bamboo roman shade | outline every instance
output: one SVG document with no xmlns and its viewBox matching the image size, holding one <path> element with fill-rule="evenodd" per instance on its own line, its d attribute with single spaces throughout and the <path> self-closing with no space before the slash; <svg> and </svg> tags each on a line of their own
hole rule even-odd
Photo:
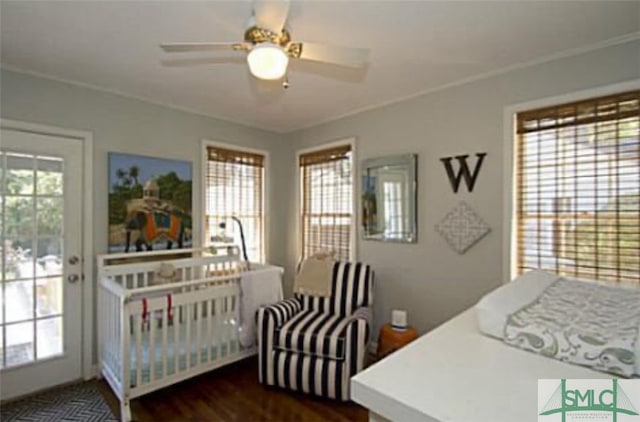
<svg viewBox="0 0 640 422">
<path fill-rule="evenodd" d="M 616 95 L 524 112 L 517 115 L 516 194 L 517 241 L 517 273 L 538 268 L 569 276 L 634 284 L 640 284 L 640 90 Z"/>
<path fill-rule="evenodd" d="M 299 161 L 302 193 L 301 203 L 302 221 L 302 259 L 321 251 L 335 251 L 337 260 L 350 260 L 353 213 L 352 181 L 352 157 L 350 145 L 346 145 L 300 155 Z"/>
<path fill-rule="evenodd" d="M 249 259 L 256 262 L 264 262 L 264 215 L 263 206 L 265 156 L 260 154 L 217 147 L 207 146 L 207 156 L 205 188 L 206 214 L 205 218 L 206 236 L 206 241 L 211 242 L 212 237 L 233 236 L 236 242 L 241 242 L 237 224 L 229 218 L 233 216 L 239 218 L 243 225 Z M 226 223 L 226 229 L 220 229 L 220 223 Z"/>
</svg>

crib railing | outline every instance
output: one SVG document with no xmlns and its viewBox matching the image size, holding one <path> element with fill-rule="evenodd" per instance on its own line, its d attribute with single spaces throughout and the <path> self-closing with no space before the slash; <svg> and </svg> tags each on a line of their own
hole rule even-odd
<svg viewBox="0 0 640 422">
<path fill-rule="evenodd" d="M 166 280 L 159 280 L 156 273 L 159 263 L 170 262 L 176 273 L 174 281 L 184 281 L 202 279 L 210 276 L 235 274 L 246 270 L 246 264 L 240 260 L 240 250 L 236 247 L 230 246 L 223 248 L 218 248 L 212 253 L 211 249 L 204 248 L 173 251 L 169 250 L 163 251 L 153 251 L 130 254 L 123 253 L 98 256 L 97 260 L 98 272 L 101 277 L 108 277 L 125 289 L 137 289 L 162 284 Z"/>
<path fill-rule="evenodd" d="M 155 390 L 253 354 L 255 350 L 242 348 L 240 341 L 240 272 L 246 270 L 238 260 L 237 249 L 220 257 L 201 250 L 190 250 L 185 258 L 175 258 L 175 252 L 153 252 L 153 261 L 140 260 L 142 254 L 131 256 L 111 255 L 98 257 L 99 277 L 98 320 L 99 355 L 101 371 L 120 400 L 123 420 L 130 420 L 129 400 Z M 169 255 L 175 259 L 168 260 L 178 275 L 175 281 L 164 284 L 155 284 L 152 278 L 160 265 Z"/>
<path fill-rule="evenodd" d="M 122 350 L 124 345 L 122 344 L 123 338 L 122 333 L 127 331 L 124 327 L 123 310 L 125 291 L 120 288 L 120 286 L 107 279 L 103 280 L 99 283 L 98 305 L 98 343 L 99 357 L 101 364 L 101 369 L 107 372 L 106 377 L 116 395 L 123 390 L 124 385 L 120 376 L 123 370 Z"/>
<path fill-rule="evenodd" d="M 156 381 L 170 380 L 176 377 L 190 376 L 194 369 L 201 372 L 201 367 L 228 357 L 240 351 L 238 336 L 239 303 L 238 299 L 240 291 L 238 284 L 231 284 L 213 289 L 195 290 L 177 295 L 172 299 L 164 297 L 132 301 L 127 304 L 125 313 L 131 321 L 131 350 L 135 351 L 129 359 L 132 365 L 130 385 L 141 394 L 145 393 L 147 384 L 154 389 L 158 388 Z M 123 374 L 128 377 L 127 370 Z"/>
</svg>

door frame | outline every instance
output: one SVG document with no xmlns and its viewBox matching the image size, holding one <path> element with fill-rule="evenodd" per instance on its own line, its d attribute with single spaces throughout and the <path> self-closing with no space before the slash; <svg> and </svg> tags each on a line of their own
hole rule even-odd
<svg viewBox="0 0 640 422">
<path fill-rule="evenodd" d="M 94 347 L 94 289 L 95 279 L 94 274 L 93 231 L 93 137 L 93 132 L 71 129 L 2 118 L 0 122 L 0 128 L 6 130 L 67 138 L 82 141 L 82 174 L 83 178 L 82 189 L 82 237 L 81 254 L 83 259 L 82 272 L 82 308 L 81 312 L 82 322 L 81 344 L 82 368 L 82 377 L 86 380 L 93 378 L 96 374 L 93 362 Z"/>
</svg>

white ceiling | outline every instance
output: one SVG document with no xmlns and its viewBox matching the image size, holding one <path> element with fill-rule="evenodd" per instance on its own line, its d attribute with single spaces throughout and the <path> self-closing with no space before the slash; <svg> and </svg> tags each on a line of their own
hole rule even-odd
<svg viewBox="0 0 640 422">
<path fill-rule="evenodd" d="M 244 24 L 251 11 L 251 3 L 244 1 L 216 2 L 115 2 L 1 1 L 1 61 L 4 66 L 77 82 L 171 106 L 280 132 L 287 132 L 480 75 L 640 32 L 640 1 L 513 1 L 505 2 L 467 1 L 294 1 L 289 21 L 294 40 L 371 48 L 370 64 L 363 72 L 337 68 L 329 65 L 298 62 L 292 64 L 289 76 L 291 87 L 286 92 L 279 88 L 269 90 L 249 76 L 242 53 L 193 54 L 185 57 L 203 59 L 207 63 L 192 67 L 177 67 L 161 63 L 168 58 L 158 47 L 159 42 L 182 41 L 233 41 L 242 39 Z"/>
</svg>

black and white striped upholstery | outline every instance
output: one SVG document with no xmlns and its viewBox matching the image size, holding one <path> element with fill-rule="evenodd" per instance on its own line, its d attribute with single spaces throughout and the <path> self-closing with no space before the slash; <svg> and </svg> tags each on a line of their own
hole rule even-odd
<svg viewBox="0 0 640 422">
<path fill-rule="evenodd" d="M 326 298 L 299 295 L 271 306 L 261 308 L 258 312 L 259 376 L 262 383 L 346 401 L 350 399 L 349 390 L 350 377 L 363 369 L 365 352 L 371 333 L 371 309 L 373 302 L 373 272 L 367 264 L 340 262 L 334 265 L 331 296 Z"/>
</svg>

